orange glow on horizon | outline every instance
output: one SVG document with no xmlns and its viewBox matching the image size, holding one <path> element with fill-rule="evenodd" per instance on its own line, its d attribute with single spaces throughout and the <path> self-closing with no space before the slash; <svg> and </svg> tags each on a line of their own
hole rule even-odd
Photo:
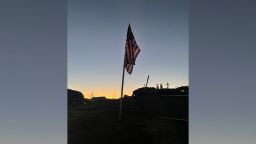
<svg viewBox="0 0 256 144">
<path fill-rule="evenodd" d="M 98 86 L 95 88 L 91 88 L 88 86 L 80 84 L 69 84 L 68 87 L 68 89 L 76 90 L 82 92 L 85 98 L 87 98 L 91 99 L 92 97 L 103 96 L 110 99 L 119 99 L 121 95 L 121 86 L 117 85 Z M 137 88 L 141 88 L 140 87 L 132 85 L 126 85 L 124 88 L 123 95 L 133 96 L 132 95 L 134 90 L 139 89 Z M 181 85 L 180 83 L 175 85 L 170 86 L 170 88 L 174 88 L 177 86 L 184 86 L 186 85 Z M 155 87 L 150 85 L 147 87 Z"/>
<path fill-rule="evenodd" d="M 78 85 L 71 85 L 67 87 L 69 88 L 67 89 L 70 89 L 82 92 L 85 98 L 89 98 L 89 99 L 93 97 L 102 96 L 103 96 L 110 99 L 116 99 L 120 98 L 121 93 L 121 89 L 118 87 L 109 89 L 107 88 L 96 88 L 92 90 L 91 90 L 88 88 L 84 86 Z M 126 95 L 131 96 L 133 92 L 136 89 L 130 88 L 126 87 L 128 88 L 124 88 L 124 93 L 123 91 L 124 95 Z"/>
</svg>

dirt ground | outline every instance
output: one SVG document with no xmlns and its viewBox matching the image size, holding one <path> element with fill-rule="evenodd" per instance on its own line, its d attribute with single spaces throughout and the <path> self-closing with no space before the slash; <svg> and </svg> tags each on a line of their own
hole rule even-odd
<svg viewBox="0 0 256 144">
<path fill-rule="evenodd" d="M 141 143 L 142 144 L 188 144 L 188 121 L 183 121 L 148 117 L 139 117 L 135 114 L 127 112 L 123 113 L 122 119 L 120 122 L 118 119 L 118 103 L 104 103 L 96 104 L 92 103 L 88 104 L 69 108 L 68 113 L 68 144 L 121 144 Z"/>
</svg>

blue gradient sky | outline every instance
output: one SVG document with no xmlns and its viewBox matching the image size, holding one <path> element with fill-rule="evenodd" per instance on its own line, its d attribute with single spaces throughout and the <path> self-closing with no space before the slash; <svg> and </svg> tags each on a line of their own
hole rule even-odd
<svg viewBox="0 0 256 144">
<path fill-rule="evenodd" d="M 134 36 L 141 50 L 136 62 L 132 75 L 125 74 L 124 94 L 132 95 L 132 91 L 144 85 L 148 74 L 150 75 L 149 86 L 155 87 L 157 83 L 163 83 L 165 88 L 166 81 L 172 87 L 188 85 L 188 0 L 161 0 L 157 1 L 145 0 L 133 0 L 129 1 L 113 0 L 104 1 L 94 0 L 70 0 L 68 3 L 68 88 L 75 89 L 83 92 L 86 97 L 95 96 L 106 96 L 110 98 L 120 98 L 120 92 L 124 49 L 128 23 L 130 22 Z"/>
</svg>

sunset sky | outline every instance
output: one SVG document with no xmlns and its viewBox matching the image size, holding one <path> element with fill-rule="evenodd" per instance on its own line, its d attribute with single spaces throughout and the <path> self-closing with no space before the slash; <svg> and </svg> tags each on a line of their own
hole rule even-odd
<svg viewBox="0 0 256 144">
<path fill-rule="evenodd" d="M 141 51 L 137 58 L 132 74 L 125 73 L 124 94 L 131 95 L 134 90 L 143 86 L 146 82 L 147 75 L 150 75 L 148 86 L 154 87 L 161 82 L 165 88 L 167 81 L 172 87 L 188 85 L 188 55 L 189 51 L 188 46 L 188 0 L 161 0 L 157 1 L 145 0 L 132 0 L 128 1 L 122 0 L 110 0 L 106 1 L 92 0 L 73 0 L 68 2 L 68 88 L 83 92 L 84 96 L 88 98 L 92 96 L 105 96 L 109 98 L 119 98 L 121 89 L 122 71 L 124 51 L 128 24 L 130 23 L 134 36 Z"/>
</svg>

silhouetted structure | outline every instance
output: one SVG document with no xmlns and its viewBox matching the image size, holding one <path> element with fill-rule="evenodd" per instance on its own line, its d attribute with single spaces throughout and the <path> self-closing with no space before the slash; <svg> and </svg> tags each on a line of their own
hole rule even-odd
<svg viewBox="0 0 256 144">
<path fill-rule="evenodd" d="M 158 83 L 156 86 L 157 89 L 159 89 Z"/>
<path fill-rule="evenodd" d="M 127 107 L 133 107 L 135 112 L 140 116 L 168 117 L 175 118 L 188 119 L 188 86 L 182 86 L 177 88 L 171 89 L 165 88 L 167 89 L 157 89 L 153 87 L 141 88 L 138 89 L 133 92 L 133 95 L 127 103 Z"/>
<path fill-rule="evenodd" d="M 182 86 L 180 87 L 179 87 L 171 89 L 168 88 L 164 89 L 165 88 L 159 89 L 157 87 L 157 89 L 153 87 L 139 88 L 133 91 L 133 96 L 150 95 L 160 96 L 165 95 L 171 96 L 182 95 L 187 95 L 188 97 L 188 86 Z"/>
<path fill-rule="evenodd" d="M 161 83 L 160 85 L 160 89 L 163 89 L 163 87 Z"/>
<path fill-rule="evenodd" d="M 96 102 L 100 101 L 104 101 L 107 100 L 106 97 L 102 96 L 96 96 L 98 97 L 93 97 L 92 96 L 91 101 L 96 101 L 94 102 L 98 101 Z"/>
</svg>

